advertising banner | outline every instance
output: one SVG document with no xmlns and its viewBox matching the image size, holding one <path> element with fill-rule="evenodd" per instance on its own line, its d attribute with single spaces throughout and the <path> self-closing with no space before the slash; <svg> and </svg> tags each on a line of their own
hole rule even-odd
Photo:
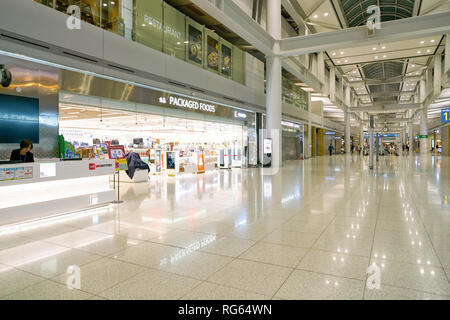
<svg viewBox="0 0 450 320">
<path fill-rule="evenodd" d="M 198 156 L 198 171 L 203 171 L 205 170 L 204 163 L 204 154 L 202 153 L 200 153 L 196 156 Z"/>
<path fill-rule="evenodd" d="M 207 35 L 207 67 L 211 69 L 218 72 L 219 70 L 219 41 L 215 39 L 209 35 Z"/>
<path fill-rule="evenodd" d="M 128 166 L 127 163 L 125 150 L 123 145 L 115 145 L 113 146 L 108 146 L 108 151 L 109 159 L 115 159 L 115 170 L 117 171 L 124 170 L 128 170 Z"/>
<path fill-rule="evenodd" d="M 196 63 L 202 65 L 203 63 L 202 54 L 203 56 L 203 35 L 202 31 L 190 24 L 188 24 L 188 57 L 189 61 L 195 62 Z"/>
<path fill-rule="evenodd" d="M 222 74 L 227 76 L 231 76 L 232 64 L 232 48 L 222 43 L 221 47 L 221 54 L 222 52 L 221 61 L 221 72 Z"/>
</svg>

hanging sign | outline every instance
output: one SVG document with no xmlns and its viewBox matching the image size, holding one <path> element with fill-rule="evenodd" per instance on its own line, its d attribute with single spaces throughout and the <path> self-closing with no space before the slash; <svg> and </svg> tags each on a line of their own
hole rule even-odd
<svg viewBox="0 0 450 320">
<path fill-rule="evenodd" d="M 444 123 L 450 123 L 450 108 L 445 108 L 447 109 L 442 109 L 441 112 L 441 122 Z"/>
</svg>

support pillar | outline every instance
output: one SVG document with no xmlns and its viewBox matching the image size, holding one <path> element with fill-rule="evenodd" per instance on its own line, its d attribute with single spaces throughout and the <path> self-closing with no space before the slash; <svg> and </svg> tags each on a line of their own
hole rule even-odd
<svg viewBox="0 0 450 320">
<path fill-rule="evenodd" d="M 415 153 L 414 137 L 414 133 L 413 124 L 411 120 L 408 124 L 409 124 L 409 155 L 414 155 Z"/>
<path fill-rule="evenodd" d="M 351 143 L 350 138 L 350 128 L 351 130 L 350 121 L 350 114 L 349 110 L 350 102 L 350 87 L 346 85 L 344 92 L 344 112 L 345 132 L 345 152 L 348 156 L 349 155 L 351 151 L 350 150 Z"/>
<path fill-rule="evenodd" d="M 266 121 L 267 134 L 272 140 L 272 162 L 271 166 L 275 168 L 282 165 L 281 126 L 282 102 L 282 89 L 281 56 L 272 56 L 270 57 L 266 57 L 266 114 L 267 116 Z M 281 0 L 272 0 L 267 2 L 267 32 L 275 39 L 281 39 Z"/>
<path fill-rule="evenodd" d="M 422 108 L 420 112 L 420 135 L 419 139 L 420 145 L 420 154 L 423 155 L 427 153 L 428 151 L 428 137 L 427 116 L 427 108 Z"/>
<path fill-rule="evenodd" d="M 369 158 L 370 156 L 369 163 L 369 168 L 372 169 L 373 169 L 374 165 L 374 116 L 372 115 L 370 115 L 370 120 L 369 139 L 370 143 Z"/>
</svg>

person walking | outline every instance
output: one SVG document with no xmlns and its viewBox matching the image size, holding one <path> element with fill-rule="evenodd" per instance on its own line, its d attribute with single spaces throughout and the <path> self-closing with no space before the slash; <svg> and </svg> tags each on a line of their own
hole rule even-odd
<svg viewBox="0 0 450 320">
<path fill-rule="evenodd" d="M 332 153 L 334 148 L 332 144 L 331 142 L 328 148 L 330 156 L 332 156 Z"/>
</svg>

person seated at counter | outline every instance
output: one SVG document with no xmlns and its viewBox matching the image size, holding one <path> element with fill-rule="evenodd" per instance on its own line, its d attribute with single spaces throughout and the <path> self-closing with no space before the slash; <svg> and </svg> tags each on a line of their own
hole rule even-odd
<svg viewBox="0 0 450 320">
<path fill-rule="evenodd" d="M 33 149 L 33 142 L 27 139 L 25 139 L 20 142 L 20 149 L 16 149 L 11 152 L 10 160 L 13 161 L 30 162 L 34 162 L 34 157 L 33 153 L 29 152 Z"/>
</svg>

